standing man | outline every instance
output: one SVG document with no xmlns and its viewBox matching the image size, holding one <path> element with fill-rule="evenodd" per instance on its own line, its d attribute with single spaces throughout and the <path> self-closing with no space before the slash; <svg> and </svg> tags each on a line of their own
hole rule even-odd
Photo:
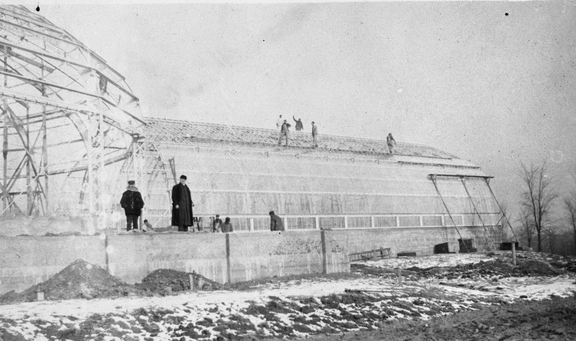
<svg viewBox="0 0 576 341">
<path fill-rule="evenodd" d="M 317 125 L 316 127 L 314 120 L 312 123 L 312 134 L 313 144 L 313 148 L 317 148 L 318 147 L 317 138 L 318 133 L 317 132 Z"/>
<path fill-rule="evenodd" d="M 127 190 L 123 194 L 120 203 L 121 207 L 124 208 L 127 221 L 126 227 L 127 231 L 134 230 L 138 230 L 138 220 L 142 210 L 144 203 L 141 195 L 136 186 L 134 180 L 130 180 L 128 183 Z"/>
<path fill-rule="evenodd" d="M 293 119 L 296 123 L 295 127 L 296 131 L 300 131 L 303 130 L 303 124 L 301 120 L 301 119 L 300 117 L 297 121 L 293 115 Z"/>
<path fill-rule="evenodd" d="M 287 123 L 287 122 L 285 119 L 281 127 L 280 134 L 278 141 L 278 145 L 282 145 L 281 144 L 282 139 L 285 135 L 286 139 L 286 147 L 288 146 L 289 140 L 288 133 L 289 135 L 289 129 L 288 129 L 291 125 Z"/>
<path fill-rule="evenodd" d="M 279 117 L 276 123 L 277 129 L 280 130 L 284 121 L 282 118 L 282 115 L 279 115 Z"/>
<path fill-rule="evenodd" d="M 391 133 L 389 133 L 387 137 L 387 143 L 389 150 L 390 154 L 392 154 L 394 153 L 394 149 L 396 144 L 396 142 Z"/>
<path fill-rule="evenodd" d="M 282 220 L 279 216 L 275 215 L 275 213 L 274 211 L 270 211 L 269 214 L 271 219 L 270 226 L 270 230 L 273 231 L 283 231 L 285 230 L 284 227 Z"/>
<path fill-rule="evenodd" d="M 191 193 L 186 183 L 187 178 L 185 175 L 181 175 L 179 184 L 173 186 L 172 191 L 172 226 L 178 226 L 178 231 L 188 231 L 188 227 L 193 225 L 193 213 L 192 208 L 194 205 L 191 198 Z"/>
</svg>

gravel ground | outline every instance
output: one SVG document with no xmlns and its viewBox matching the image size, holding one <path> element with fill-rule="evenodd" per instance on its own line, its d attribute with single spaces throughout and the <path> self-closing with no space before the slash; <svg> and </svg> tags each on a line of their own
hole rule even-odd
<svg viewBox="0 0 576 341">
<path fill-rule="evenodd" d="M 318 340 L 455 340 L 459 339 L 486 340 L 576 340 L 573 324 L 575 303 L 576 275 L 572 272 L 574 259 L 531 253 L 520 253 L 517 266 L 512 265 L 509 252 L 485 254 L 454 254 L 379 260 L 351 264 L 354 273 L 325 276 L 296 276 L 255 281 L 217 288 L 219 290 L 188 292 L 183 274 L 170 270 L 156 271 L 136 286 L 125 285 L 98 268 L 87 263 L 76 262 L 48 281 L 39 285 L 46 289 L 63 285 L 62 278 L 76 279 L 76 286 L 83 286 L 83 290 L 76 290 L 70 282 L 55 301 L 23 302 L 22 298 L 31 296 L 12 293 L 13 303 L 0 305 L 0 340 L 251 340 L 313 337 Z M 98 283 L 99 291 L 88 285 L 92 281 Z M 101 286 L 108 280 L 114 291 Z M 168 286 L 181 291 L 165 290 Z"/>
</svg>

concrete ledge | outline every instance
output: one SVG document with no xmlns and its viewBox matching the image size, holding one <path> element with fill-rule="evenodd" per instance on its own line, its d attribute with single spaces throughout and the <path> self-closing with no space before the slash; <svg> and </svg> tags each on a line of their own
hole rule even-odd
<svg viewBox="0 0 576 341">
<path fill-rule="evenodd" d="M 501 242 L 499 228 L 489 227 L 485 230 L 481 227 L 459 227 L 460 234 L 453 228 L 399 228 L 296 231 L 217 234 L 182 233 L 103 235 L 95 236 L 34 236 L 0 237 L 0 294 L 11 290 L 22 291 L 35 284 L 46 280 L 79 258 L 105 268 L 113 275 L 128 283 L 139 282 L 154 270 L 164 268 L 190 272 L 194 271 L 220 283 L 245 281 L 264 277 L 283 276 L 297 274 L 350 272 L 348 254 L 384 247 L 390 249 L 393 256 L 399 252 L 406 251 L 416 252 L 418 256 L 433 254 L 434 245 L 448 241 L 451 250 L 456 251 L 461 233 L 463 239 L 474 238 L 474 246 L 483 251 L 482 245 Z"/>
<path fill-rule="evenodd" d="M 59 216 L 57 217 L 0 217 L 0 236 L 10 237 L 23 235 L 34 236 L 39 236 L 65 234 L 93 235 L 95 233 L 94 224 L 91 218 L 83 217 Z"/>
</svg>

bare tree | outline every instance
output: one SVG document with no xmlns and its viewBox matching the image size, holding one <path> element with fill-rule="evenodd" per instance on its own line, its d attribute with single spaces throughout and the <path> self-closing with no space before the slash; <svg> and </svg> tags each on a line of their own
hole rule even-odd
<svg viewBox="0 0 576 341">
<path fill-rule="evenodd" d="M 572 190 L 564 199 L 564 206 L 567 212 L 567 218 L 569 226 L 573 232 L 574 244 L 574 252 L 576 255 L 576 190 Z"/>
<path fill-rule="evenodd" d="M 553 203 L 558 196 L 552 186 L 552 178 L 547 174 L 548 166 L 546 160 L 539 165 L 532 163 L 529 167 L 522 163 L 521 166 L 520 176 L 523 182 L 523 187 L 522 196 L 520 204 L 525 211 L 530 213 L 530 218 L 534 224 L 537 236 L 537 251 L 542 251 L 543 230 L 550 221 L 549 216 Z"/>
<path fill-rule="evenodd" d="M 523 207 L 520 213 L 520 217 L 519 219 L 522 227 L 522 233 L 520 234 L 524 234 L 527 242 L 527 245 L 530 249 L 532 246 L 532 240 L 536 231 L 535 226 L 533 222 L 532 215 L 532 213 L 525 208 Z"/>
</svg>

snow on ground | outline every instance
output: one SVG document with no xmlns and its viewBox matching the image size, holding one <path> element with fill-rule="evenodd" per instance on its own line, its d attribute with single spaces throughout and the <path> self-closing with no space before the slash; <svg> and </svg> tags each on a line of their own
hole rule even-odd
<svg viewBox="0 0 576 341">
<path fill-rule="evenodd" d="M 518 299 L 539 300 L 553 296 L 567 296 L 576 291 L 576 274 L 568 273 L 553 277 L 534 276 L 530 277 L 508 277 L 488 276 L 476 278 L 444 278 L 428 277 L 415 280 L 408 276 L 399 281 L 391 270 L 388 276 L 366 276 L 340 279 L 326 278 L 304 279 L 258 285 L 250 291 L 215 291 L 182 293 L 174 296 L 30 302 L 0 306 L 0 341 L 3 329 L 12 335 L 17 333 L 25 340 L 38 340 L 65 337 L 66 333 L 78 333 L 82 322 L 91 318 L 94 334 L 85 335 L 86 339 L 98 339 L 98 335 L 111 340 L 170 340 L 175 337 L 190 340 L 201 336 L 212 340 L 224 333 L 248 335 L 303 336 L 317 332 L 336 332 L 375 328 L 382 319 L 412 318 L 427 319 L 433 316 L 450 314 L 463 310 L 478 309 L 485 305 Z M 362 262 L 372 267 L 395 269 L 446 267 L 476 263 L 492 259 L 484 254 L 446 254 L 426 257 L 415 257 Z M 43 336 L 51 325 L 59 331 L 50 338 Z M 94 320 L 94 314 L 105 316 L 100 320 Z"/>
<path fill-rule="evenodd" d="M 424 269 L 435 267 L 453 267 L 458 265 L 473 264 L 483 261 L 491 260 L 493 258 L 484 254 L 466 253 L 460 254 L 440 254 L 427 256 L 391 258 L 378 260 L 366 261 L 362 262 L 363 264 L 374 267 L 394 268 L 395 269 L 406 269 L 412 267 L 416 267 Z"/>
</svg>

